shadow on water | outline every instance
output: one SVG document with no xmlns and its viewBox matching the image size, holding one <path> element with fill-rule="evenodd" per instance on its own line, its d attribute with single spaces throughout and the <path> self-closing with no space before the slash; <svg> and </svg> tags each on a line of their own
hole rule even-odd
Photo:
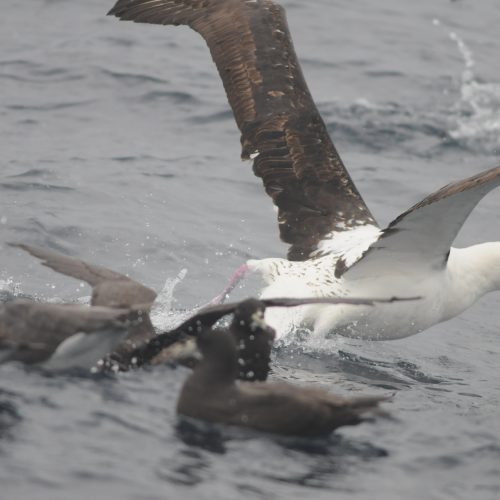
<svg viewBox="0 0 500 500">
<path fill-rule="evenodd" d="M 427 375 L 421 371 L 417 365 L 411 362 L 403 360 L 399 360 L 394 362 L 389 362 L 371 359 L 340 350 L 338 353 L 340 365 L 348 372 L 353 372 L 362 367 L 369 372 L 380 373 L 379 368 L 394 369 L 410 379 L 416 382 L 431 384 L 439 384 L 444 382 L 444 380 L 431 375 Z"/>
<path fill-rule="evenodd" d="M 202 482 L 206 471 L 213 465 L 213 459 L 202 452 L 219 455 L 235 455 L 235 461 L 240 448 L 244 448 L 249 461 L 245 469 L 245 475 L 259 476 L 263 479 L 300 486 L 319 488 L 329 487 L 332 475 L 346 473 L 354 464 L 388 457 L 387 451 L 368 442 L 344 437 L 336 434 L 315 439 L 272 435 L 242 428 L 222 426 L 203 422 L 188 418 L 181 418 L 176 427 L 177 435 L 189 448 L 181 451 L 177 456 L 178 463 L 168 472 L 163 472 L 164 479 L 184 484 L 196 484 Z M 281 457 L 280 467 L 276 469 L 275 464 L 268 463 L 275 454 Z M 256 451 L 260 458 L 254 461 L 249 460 Z M 301 464 L 298 471 L 295 464 Z"/>
<path fill-rule="evenodd" d="M 11 436 L 11 431 L 22 419 L 21 415 L 16 405 L 12 401 L 13 394 L 0 388 L 0 441 Z"/>
<path fill-rule="evenodd" d="M 275 373 L 279 376 L 288 379 L 287 369 L 300 366 L 300 369 L 310 373 L 323 374 L 328 378 L 333 374 L 341 374 L 354 381 L 371 386 L 391 390 L 402 390 L 411 387 L 414 383 L 437 384 L 445 384 L 446 380 L 423 372 L 415 363 L 400 359 L 392 361 L 376 360 L 343 350 L 331 352 L 306 351 L 298 345 L 291 350 L 289 345 L 286 350 L 282 349 L 276 349 L 276 360 L 279 366 Z"/>
<path fill-rule="evenodd" d="M 376 446 L 366 441 L 359 441 L 334 434 L 323 440 L 290 439 L 284 440 L 279 438 L 278 443 L 285 449 L 285 454 L 294 460 L 298 460 L 304 463 L 304 470 L 299 473 L 289 473 L 285 470 L 277 474 L 263 474 L 263 476 L 271 480 L 305 487 L 320 488 L 330 488 L 332 476 L 348 473 L 349 469 L 360 462 L 367 462 L 388 457 L 388 453 L 385 449 Z"/>
<path fill-rule="evenodd" d="M 179 419 L 176 428 L 177 435 L 185 444 L 203 449 L 210 452 L 220 454 L 226 453 L 225 441 L 229 440 L 229 435 L 226 435 L 222 426 L 211 424 L 184 417 Z"/>
</svg>

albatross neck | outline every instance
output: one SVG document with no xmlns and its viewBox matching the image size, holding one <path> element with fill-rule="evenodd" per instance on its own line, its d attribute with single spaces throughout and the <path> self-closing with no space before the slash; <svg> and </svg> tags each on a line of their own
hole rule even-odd
<svg viewBox="0 0 500 500">
<path fill-rule="evenodd" d="M 456 307 L 465 309 L 485 294 L 492 291 L 500 290 L 500 242 L 488 242 L 464 248 L 451 248 L 448 264 L 448 273 L 450 280 L 451 288 L 454 290 L 449 299 L 455 301 Z"/>
</svg>

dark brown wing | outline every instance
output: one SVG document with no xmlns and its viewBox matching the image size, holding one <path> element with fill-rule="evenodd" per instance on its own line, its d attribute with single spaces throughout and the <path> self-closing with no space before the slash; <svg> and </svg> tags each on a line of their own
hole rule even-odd
<svg viewBox="0 0 500 500">
<path fill-rule="evenodd" d="M 246 415 L 247 425 L 263 431 L 284 434 L 308 436 L 319 436 L 327 434 L 341 426 L 350 425 L 356 425 L 362 422 L 364 413 L 372 413 L 376 410 L 378 403 L 387 399 L 382 397 L 355 398 L 351 399 L 333 395 L 321 389 L 302 387 L 285 383 L 244 383 L 239 383 L 240 409 L 233 423 L 242 422 L 241 415 Z"/>
<path fill-rule="evenodd" d="M 132 305 L 153 303 L 156 297 L 155 291 L 124 275 L 106 268 L 90 264 L 82 260 L 60 254 L 50 250 L 24 244 L 11 243 L 10 245 L 24 250 L 41 260 L 43 265 L 50 268 L 59 273 L 85 281 L 93 287 L 92 305 L 115 307 L 127 307 Z"/>
<path fill-rule="evenodd" d="M 107 280 L 130 280 L 127 276 L 121 274 L 102 267 L 96 266 L 75 258 L 66 256 L 47 249 L 36 247 L 31 245 L 16 243 L 10 243 L 10 246 L 16 247 L 22 249 L 41 260 L 43 265 L 50 268 L 59 273 L 85 281 L 91 286 L 95 286 Z"/>
<path fill-rule="evenodd" d="M 317 244 L 326 237 L 332 240 L 332 233 L 349 230 L 360 225 L 377 225 L 357 190 L 333 144 L 307 87 L 294 50 L 283 8 L 270 0 L 119 0 L 109 13 L 123 20 L 156 24 L 187 25 L 202 35 L 208 45 L 221 77 L 241 135 L 243 159 L 254 158 L 253 172 L 263 180 L 266 191 L 279 209 L 278 218 L 281 240 L 292 245 L 287 256 L 292 260 L 305 260 L 311 256 L 320 254 Z"/>
</svg>

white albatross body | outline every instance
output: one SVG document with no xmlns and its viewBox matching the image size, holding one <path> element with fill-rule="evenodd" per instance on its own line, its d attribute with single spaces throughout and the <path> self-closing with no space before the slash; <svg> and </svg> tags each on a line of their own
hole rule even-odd
<svg viewBox="0 0 500 500">
<path fill-rule="evenodd" d="M 430 273 L 409 270 L 406 274 L 381 272 L 377 279 L 334 279 L 325 286 L 325 272 L 319 268 L 315 274 L 310 265 L 305 269 L 293 265 L 286 271 L 281 271 L 279 276 L 269 275 L 266 268 L 278 266 L 284 269 L 290 262 L 278 259 L 268 259 L 248 262 L 250 269 L 261 272 L 264 278 L 272 280 L 264 289 L 261 295 L 265 298 L 279 296 L 335 296 L 350 297 L 367 296 L 375 298 L 396 297 L 420 297 L 414 301 L 404 301 L 387 304 L 377 303 L 370 307 L 342 305 L 332 307 L 321 305 L 303 306 L 294 310 L 272 309 L 266 311 L 266 321 L 277 330 L 277 340 L 300 326 L 311 329 L 314 336 L 325 337 L 332 333 L 370 340 L 392 340 L 406 337 L 420 332 L 440 322 L 448 320 L 464 311 L 486 293 L 500 288 L 500 242 L 482 244 L 463 249 L 451 248 L 446 268 Z M 496 262 L 498 271 L 491 273 L 485 266 L 485 262 Z M 333 260 L 325 257 L 325 264 L 335 268 Z"/>
<path fill-rule="evenodd" d="M 312 328 L 315 336 L 334 333 L 371 339 L 395 339 L 414 334 L 460 313 L 486 293 L 500 288 L 500 243 L 489 243 L 462 249 L 451 249 L 454 239 L 470 213 L 483 196 L 500 184 L 500 166 L 441 188 L 398 217 L 385 230 L 379 227 L 354 184 L 333 144 L 309 91 L 295 53 L 283 8 L 270 0 L 119 0 L 110 12 L 122 20 L 167 25 L 188 25 L 205 39 L 222 80 L 241 135 L 242 159 L 253 159 L 253 171 L 263 182 L 265 190 L 278 209 L 278 222 L 281 240 L 290 244 L 287 259 L 252 260 L 237 271 L 218 300 L 223 300 L 248 270 L 260 272 L 266 284 L 261 297 L 319 297 L 323 296 L 420 297 L 418 301 L 378 304 L 371 308 L 344 306 L 305 306 L 292 311 L 268 311 L 265 316 L 281 337 L 300 324 Z"/>
</svg>

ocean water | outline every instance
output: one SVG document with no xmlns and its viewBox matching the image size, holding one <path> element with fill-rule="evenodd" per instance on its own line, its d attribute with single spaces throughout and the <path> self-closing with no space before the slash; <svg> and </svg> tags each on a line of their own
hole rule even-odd
<svg viewBox="0 0 500 500">
<path fill-rule="evenodd" d="M 113 2 L 57 0 L 19 0 L 3 5 L 0 35 L 0 294 L 26 294 L 48 301 L 86 301 L 90 291 L 83 284 L 50 271 L 28 256 L 5 245 L 13 240 L 51 247 L 128 274 L 161 292 L 154 318 L 160 328 L 176 323 L 186 312 L 217 294 L 234 269 L 246 259 L 284 255 L 287 247 L 279 241 L 274 211 L 249 163 L 240 163 L 239 137 L 220 82 L 203 40 L 189 29 L 121 23 L 104 15 Z M 68 499 L 107 498 L 133 499 L 198 498 L 258 498 L 447 499 L 498 499 L 500 495 L 500 312 L 497 294 L 490 294 L 461 316 L 406 340 L 376 343 L 334 338 L 319 346 L 305 340 L 276 348 L 274 377 L 328 388 L 340 394 L 395 394 L 386 406 L 394 418 L 339 431 L 328 440 L 307 442 L 218 428 L 203 432 L 178 424 L 174 402 L 188 370 L 163 367 L 111 377 L 48 377 L 15 365 L 0 366 L 0 498 Z M 440 186 L 500 164 L 500 71 L 498 66 L 500 5 L 496 0 L 411 1 L 282 0 L 308 84 L 352 176 L 377 219 L 384 224 Z M 494 190 L 476 209 L 457 238 L 456 246 L 500 239 L 500 194 Z M 237 296 L 255 294 L 256 286 L 250 282 Z"/>
</svg>

